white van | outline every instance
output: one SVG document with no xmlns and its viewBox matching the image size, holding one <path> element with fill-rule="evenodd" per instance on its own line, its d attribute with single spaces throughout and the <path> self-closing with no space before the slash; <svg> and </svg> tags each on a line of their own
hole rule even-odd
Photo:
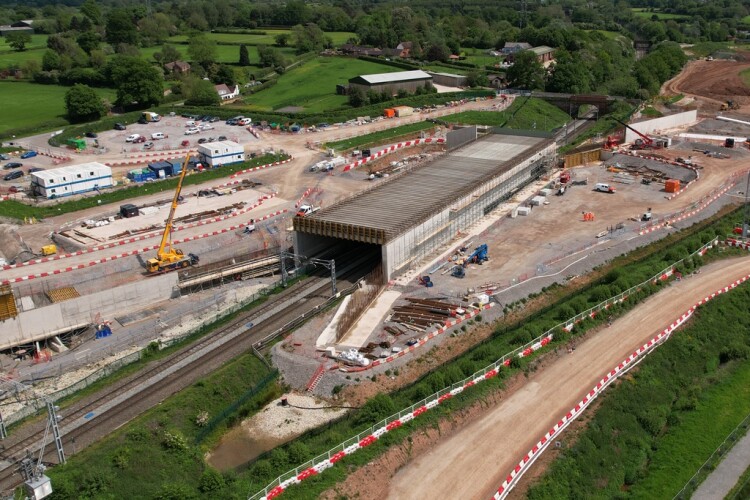
<svg viewBox="0 0 750 500">
<path fill-rule="evenodd" d="M 185 122 L 185 127 L 195 127 L 196 123 L 194 120 L 189 120 Z"/>
<path fill-rule="evenodd" d="M 244 126 L 249 125 L 253 122 L 252 121 L 251 118 L 243 118 L 238 121 L 238 125 Z"/>
<path fill-rule="evenodd" d="M 156 132 L 151 134 L 151 139 L 153 140 L 157 140 L 164 139 L 167 137 L 164 133 L 160 132 Z"/>
<path fill-rule="evenodd" d="M 615 188 L 605 183 L 597 183 L 595 186 L 595 190 L 601 192 L 611 193 L 615 193 Z"/>
</svg>

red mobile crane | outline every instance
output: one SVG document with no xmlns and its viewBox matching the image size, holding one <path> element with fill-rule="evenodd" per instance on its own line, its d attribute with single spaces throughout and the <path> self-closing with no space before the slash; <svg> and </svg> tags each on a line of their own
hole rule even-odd
<svg viewBox="0 0 750 500">
<path fill-rule="evenodd" d="M 640 132 L 632 127 L 626 123 L 616 118 L 612 117 L 613 120 L 621 124 L 638 135 L 641 139 L 636 139 L 634 143 L 634 149 L 657 149 L 661 146 L 650 137 Z"/>
</svg>

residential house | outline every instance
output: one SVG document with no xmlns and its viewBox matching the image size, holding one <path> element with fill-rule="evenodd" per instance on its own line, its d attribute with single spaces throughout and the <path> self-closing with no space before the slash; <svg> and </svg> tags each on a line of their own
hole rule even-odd
<svg viewBox="0 0 750 500">
<path fill-rule="evenodd" d="M 341 46 L 341 51 L 344 55 L 348 55 L 356 57 L 361 56 L 370 56 L 375 57 L 383 55 L 383 51 L 381 49 L 377 48 L 362 46 L 351 44 L 345 44 Z"/>
<path fill-rule="evenodd" d="M 184 61 L 178 61 L 173 61 L 165 64 L 164 66 L 165 70 L 171 73 L 176 74 L 187 74 L 190 72 L 191 68 L 190 64 Z"/>
<path fill-rule="evenodd" d="M 413 48 L 413 42 L 408 41 L 399 43 L 396 48 L 399 52 L 397 56 L 403 58 L 407 58 L 411 56 L 411 51 Z"/>
<path fill-rule="evenodd" d="M 501 50 L 502 54 L 510 55 L 508 54 L 514 54 L 523 50 L 527 50 L 532 48 L 531 44 L 524 42 L 506 42 L 504 46 Z"/>
<path fill-rule="evenodd" d="M 233 89 L 231 89 L 225 84 L 221 84 L 219 85 L 215 85 L 215 88 L 221 100 L 225 101 L 237 98 L 240 94 L 240 90 L 238 85 L 235 85 Z"/>
<path fill-rule="evenodd" d="M 505 74 L 489 74 L 488 77 L 490 87 L 497 89 L 499 89 L 507 87 L 507 79 Z"/>
</svg>

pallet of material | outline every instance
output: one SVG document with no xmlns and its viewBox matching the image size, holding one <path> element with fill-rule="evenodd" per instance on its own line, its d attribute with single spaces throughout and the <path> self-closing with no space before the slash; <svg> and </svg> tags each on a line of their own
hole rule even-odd
<svg viewBox="0 0 750 500">
<path fill-rule="evenodd" d="M 55 303 L 76 298 L 81 296 L 74 287 L 64 287 L 50 290 L 46 293 L 51 302 Z"/>
</svg>

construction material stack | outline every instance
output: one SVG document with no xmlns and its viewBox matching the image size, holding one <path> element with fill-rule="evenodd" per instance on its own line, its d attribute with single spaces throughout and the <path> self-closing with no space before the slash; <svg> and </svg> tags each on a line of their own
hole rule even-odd
<svg viewBox="0 0 750 500">
<path fill-rule="evenodd" d="M 444 325 L 450 318 L 462 315 L 467 311 L 461 305 L 457 305 L 446 301 L 412 298 L 407 297 L 408 305 L 394 307 L 392 315 L 388 321 L 395 323 L 413 331 L 422 332 L 428 329 L 434 325 Z"/>
</svg>

